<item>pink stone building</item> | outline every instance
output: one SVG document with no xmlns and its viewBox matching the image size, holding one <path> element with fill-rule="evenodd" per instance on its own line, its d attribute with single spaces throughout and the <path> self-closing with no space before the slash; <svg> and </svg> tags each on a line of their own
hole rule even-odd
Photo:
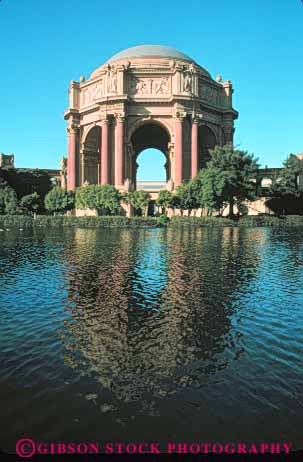
<svg viewBox="0 0 303 462">
<path fill-rule="evenodd" d="M 183 182 L 195 176 L 200 168 L 204 166 L 208 158 L 208 150 L 216 145 L 222 145 L 233 142 L 234 122 L 238 115 L 232 106 L 232 85 L 230 81 L 222 81 L 220 76 L 214 80 L 206 70 L 189 57 L 173 48 L 156 45 L 141 45 L 123 51 L 115 55 L 92 73 L 87 81 L 82 76 L 79 82 L 71 81 L 69 89 L 69 107 L 64 116 L 68 123 L 68 149 L 67 182 L 69 190 L 84 184 L 112 184 L 121 190 L 135 189 L 137 181 L 137 158 L 141 151 L 147 148 L 156 148 L 163 152 L 166 157 L 166 174 L 167 188 L 173 190 Z"/>
</svg>

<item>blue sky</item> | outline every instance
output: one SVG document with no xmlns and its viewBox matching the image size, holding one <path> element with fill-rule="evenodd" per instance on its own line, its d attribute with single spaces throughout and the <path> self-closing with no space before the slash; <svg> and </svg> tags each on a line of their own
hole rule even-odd
<svg viewBox="0 0 303 462">
<path fill-rule="evenodd" d="M 97 0 L 54 0 L 50 1 L 30 0 L 1 0 L 0 5 L 0 60 L 1 64 L 0 107 L 0 152 L 15 154 L 16 167 L 58 168 L 60 157 L 66 153 L 66 124 L 63 118 L 63 113 L 67 106 L 67 93 L 70 80 L 79 80 L 80 74 L 87 76 L 113 54 L 122 49 L 145 43 L 170 45 L 191 56 L 214 76 L 220 74 L 226 79 L 232 80 L 234 87 L 234 106 L 239 112 L 239 118 L 236 122 L 235 143 L 258 157 L 261 165 L 280 166 L 283 159 L 291 152 L 303 152 L 303 2 L 299 0 L 217 0 L 213 2 L 206 0 L 144 0 L 111 1 Z M 149 155 L 150 162 L 142 166 L 142 176 L 154 166 Z"/>
</svg>

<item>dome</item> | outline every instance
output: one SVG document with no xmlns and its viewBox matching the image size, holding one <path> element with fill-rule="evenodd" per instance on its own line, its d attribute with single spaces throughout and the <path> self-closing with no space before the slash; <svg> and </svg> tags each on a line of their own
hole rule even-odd
<svg viewBox="0 0 303 462">
<path fill-rule="evenodd" d="M 159 45 L 141 45 L 126 49 L 114 55 L 109 59 L 108 58 L 107 63 L 124 59 L 133 58 L 154 57 L 179 59 L 184 61 L 193 62 L 195 61 L 187 55 L 171 47 Z"/>
</svg>

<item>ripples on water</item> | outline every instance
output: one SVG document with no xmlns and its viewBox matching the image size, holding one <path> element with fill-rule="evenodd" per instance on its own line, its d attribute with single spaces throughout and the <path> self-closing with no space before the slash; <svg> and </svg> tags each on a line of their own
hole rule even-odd
<svg viewBox="0 0 303 462">
<path fill-rule="evenodd" d="M 302 359 L 303 237 L 301 229 L 223 229 L 84 230 L 45 231 L 3 233 L 0 248 L 1 262 L 0 311 L 1 381 L 0 391 L 5 407 L 4 448 L 6 443 L 26 434 L 55 439 L 82 437 L 103 439 L 107 437 L 120 438 L 145 438 L 164 441 L 169 438 L 240 440 L 286 439 L 300 445 L 302 441 L 303 407 L 302 393 L 303 365 Z"/>
</svg>

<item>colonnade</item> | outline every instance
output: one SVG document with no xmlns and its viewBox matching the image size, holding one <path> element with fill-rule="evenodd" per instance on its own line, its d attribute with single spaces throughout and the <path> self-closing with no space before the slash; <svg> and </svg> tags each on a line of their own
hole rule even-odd
<svg viewBox="0 0 303 462">
<path fill-rule="evenodd" d="M 175 187 L 181 185 L 184 179 L 184 122 L 185 116 L 176 116 L 174 126 L 174 169 L 172 179 Z M 80 139 L 80 130 L 78 125 L 72 123 L 68 131 L 68 160 L 67 173 L 68 177 L 67 181 L 68 189 L 72 190 L 79 186 L 79 182 L 77 179 L 77 165 L 79 153 Z M 115 143 L 114 183 L 116 187 L 121 188 L 124 184 L 124 163 L 125 149 L 124 144 L 125 122 L 125 117 L 119 115 L 115 119 L 115 134 L 116 138 Z M 101 121 L 100 159 L 99 160 L 100 171 L 98 176 L 100 184 L 111 184 L 111 179 L 110 170 L 111 160 L 110 158 L 111 154 L 109 137 L 110 133 L 109 126 L 110 120 L 104 117 Z M 198 139 L 199 129 L 199 120 L 195 118 L 191 118 L 191 166 L 190 173 L 192 178 L 197 175 L 199 167 L 199 143 Z"/>
</svg>

